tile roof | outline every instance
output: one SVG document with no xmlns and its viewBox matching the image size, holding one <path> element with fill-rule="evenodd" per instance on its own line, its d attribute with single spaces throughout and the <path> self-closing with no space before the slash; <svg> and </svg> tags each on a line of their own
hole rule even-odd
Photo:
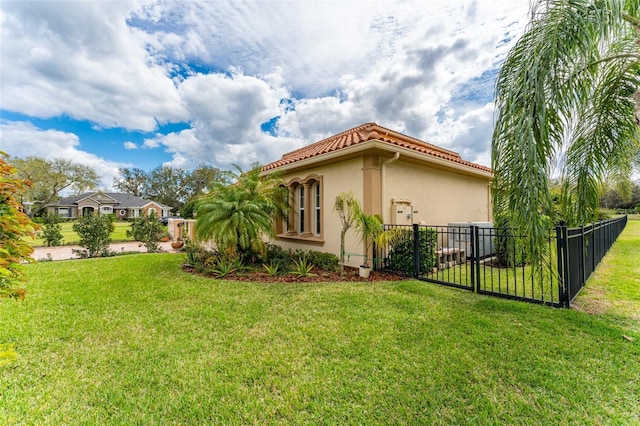
<svg viewBox="0 0 640 426">
<path fill-rule="evenodd" d="M 425 156 L 437 158 L 467 166 L 482 171 L 491 172 L 490 168 L 461 159 L 459 154 L 380 126 L 375 123 L 366 123 L 285 154 L 278 160 L 264 166 L 263 171 L 271 170 L 307 159 L 315 157 L 369 141 L 376 140 L 424 154 Z"/>
</svg>

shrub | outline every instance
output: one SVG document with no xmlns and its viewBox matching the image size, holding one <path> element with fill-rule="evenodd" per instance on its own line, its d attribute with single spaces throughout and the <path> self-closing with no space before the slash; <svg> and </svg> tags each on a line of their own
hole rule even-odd
<svg viewBox="0 0 640 426">
<path fill-rule="evenodd" d="M 22 207 L 16 198 L 15 194 L 32 186 L 29 182 L 15 177 L 16 169 L 5 161 L 6 154 L 0 150 L 0 201 L 0 251 L 0 298 L 8 297 L 18 299 L 23 299 L 25 295 L 25 290 L 14 286 L 25 280 L 22 263 L 35 261 L 32 257 L 33 249 L 23 237 L 34 237 L 39 227 L 22 211 Z"/>
<path fill-rule="evenodd" d="M 496 226 L 495 231 L 496 231 L 495 244 L 497 261 L 499 266 L 506 267 L 522 266 L 527 263 L 526 244 L 524 238 L 516 234 L 514 229 L 509 227 L 505 218 L 497 218 L 495 222 Z"/>
<path fill-rule="evenodd" d="M 315 266 L 309 262 L 305 255 L 300 258 L 295 260 L 294 261 L 294 268 L 290 272 L 291 274 L 300 276 L 301 277 L 314 276 L 311 272 Z"/>
<path fill-rule="evenodd" d="M 275 276 L 279 274 L 280 272 L 280 264 L 276 262 L 271 261 L 269 265 L 263 263 L 263 267 L 267 272 L 270 276 Z"/>
<path fill-rule="evenodd" d="M 158 242 L 164 235 L 164 227 L 157 217 L 155 211 L 151 211 L 149 215 L 138 218 L 133 221 L 131 225 L 131 229 L 126 232 L 127 237 L 140 242 L 144 245 L 149 253 L 155 253 L 161 251 Z"/>
<path fill-rule="evenodd" d="M 293 266 L 293 262 L 295 258 L 295 253 L 289 250 L 286 250 L 279 246 L 274 244 L 268 243 L 266 253 L 266 259 L 269 263 L 273 263 L 278 264 L 281 270 L 289 270 Z"/>
<path fill-rule="evenodd" d="M 313 250 L 305 251 L 297 248 L 296 251 L 286 250 L 275 244 L 267 244 L 266 259 L 269 263 L 278 264 L 280 269 L 289 270 L 295 267 L 295 262 L 305 258 L 317 267 L 324 270 L 333 271 L 339 271 L 340 265 L 340 261 L 339 257 L 331 253 L 327 253 Z"/>
<path fill-rule="evenodd" d="M 103 257 L 109 255 L 109 245 L 111 241 L 110 235 L 114 228 L 114 221 L 111 215 L 89 215 L 81 218 L 73 224 L 73 230 L 79 235 L 80 239 L 79 245 L 84 249 L 72 250 L 82 258 L 91 257 Z"/>
<path fill-rule="evenodd" d="M 59 216 L 54 214 L 48 214 L 43 217 L 43 225 L 42 237 L 46 246 L 58 246 L 62 245 L 62 241 L 63 237 L 61 230 L 62 229 L 60 224 L 61 220 Z"/>
<path fill-rule="evenodd" d="M 387 231 L 387 237 L 390 249 L 388 254 L 383 260 L 384 268 L 409 276 L 413 275 L 414 269 L 414 260 L 413 253 L 414 247 L 413 234 L 413 230 L 409 228 L 395 228 Z M 437 233 L 434 229 L 428 228 L 419 228 L 418 232 L 419 244 L 418 250 L 419 258 L 419 274 L 431 272 L 436 265 L 436 255 Z"/>
<path fill-rule="evenodd" d="M 198 272 L 206 272 L 217 263 L 218 260 L 221 256 L 219 252 L 208 250 L 202 246 L 188 239 L 184 249 L 186 254 L 185 258 L 186 264 L 194 268 Z"/>
<path fill-rule="evenodd" d="M 207 270 L 217 278 L 222 278 L 240 271 L 244 269 L 242 261 L 239 257 L 220 256 L 216 261 L 214 266 L 213 266 Z"/>
<path fill-rule="evenodd" d="M 309 262 L 313 264 L 317 267 L 324 270 L 338 272 L 340 267 L 340 261 L 339 257 L 331 253 L 328 253 L 310 250 L 311 251 L 307 251 L 305 255 Z"/>
</svg>

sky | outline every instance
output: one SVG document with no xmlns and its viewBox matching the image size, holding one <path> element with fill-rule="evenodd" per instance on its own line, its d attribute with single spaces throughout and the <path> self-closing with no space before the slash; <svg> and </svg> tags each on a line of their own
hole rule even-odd
<svg viewBox="0 0 640 426">
<path fill-rule="evenodd" d="M 0 1 L 0 149 L 15 157 L 66 158 L 91 167 L 101 176 L 100 189 L 110 190 L 120 168 L 152 169 L 162 165 L 189 170 L 204 163 L 221 169 L 275 161 L 287 152 L 364 123 L 372 122 L 457 152 L 466 160 L 490 166 L 490 143 L 494 120 L 493 91 L 495 78 L 505 56 L 527 27 L 529 0 L 285 1 L 170 1 Z"/>
</svg>

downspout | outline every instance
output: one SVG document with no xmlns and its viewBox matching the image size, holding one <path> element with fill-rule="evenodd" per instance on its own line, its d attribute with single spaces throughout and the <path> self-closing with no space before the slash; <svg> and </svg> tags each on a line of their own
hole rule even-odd
<svg viewBox="0 0 640 426">
<path fill-rule="evenodd" d="M 492 213 L 492 202 L 491 195 L 492 195 L 491 191 L 492 187 L 492 183 L 488 183 L 487 188 L 487 217 L 489 222 L 493 222 Z"/>
<path fill-rule="evenodd" d="M 392 158 L 388 159 L 381 164 L 381 178 L 380 189 L 381 193 L 380 196 L 380 212 L 384 220 L 384 211 L 385 213 L 384 207 L 385 201 L 384 203 L 385 185 L 385 166 L 394 162 L 398 160 L 401 152 L 396 152 Z"/>
</svg>

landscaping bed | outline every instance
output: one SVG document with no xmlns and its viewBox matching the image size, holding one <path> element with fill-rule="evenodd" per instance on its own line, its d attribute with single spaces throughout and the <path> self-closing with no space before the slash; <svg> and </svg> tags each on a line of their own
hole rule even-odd
<svg viewBox="0 0 640 426">
<path fill-rule="evenodd" d="M 346 267 L 343 275 L 336 271 L 331 271 L 318 268 L 313 268 L 310 275 L 304 276 L 289 274 L 277 275 L 273 276 L 265 271 L 255 270 L 236 273 L 225 276 L 224 280 L 267 283 L 290 283 L 321 282 L 364 282 L 387 281 L 399 281 L 407 278 L 405 277 L 390 273 L 381 271 L 372 271 L 368 278 L 363 278 L 359 276 L 358 268 L 350 267 Z M 186 264 L 181 267 L 186 272 L 208 276 L 215 279 L 213 275 L 206 274 L 197 272 L 193 266 Z"/>
</svg>

